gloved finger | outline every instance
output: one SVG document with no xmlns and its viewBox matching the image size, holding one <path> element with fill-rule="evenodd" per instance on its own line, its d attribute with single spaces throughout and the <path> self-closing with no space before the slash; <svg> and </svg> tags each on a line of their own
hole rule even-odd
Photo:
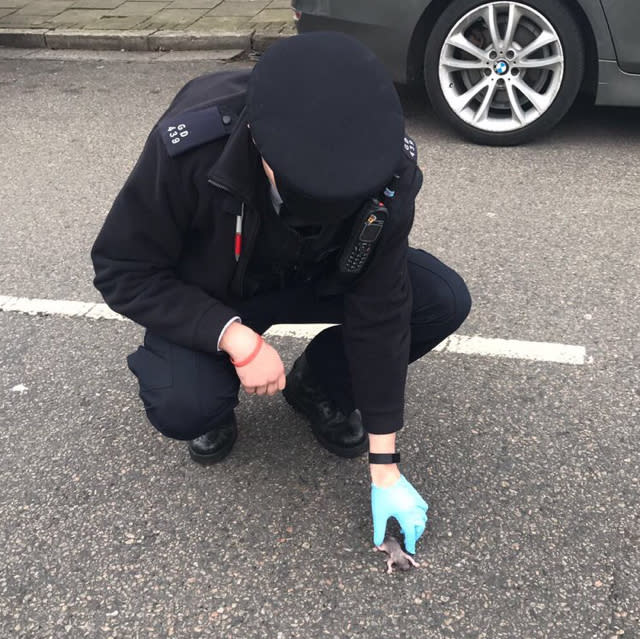
<svg viewBox="0 0 640 639">
<path fill-rule="evenodd" d="M 415 554 L 415 547 L 417 538 L 415 532 L 415 528 L 416 527 L 412 526 L 407 529 L 403 529 L 405 546 L 407 552 L 411 554 Z"/>
<path fill-rule="evenodd" d="M 402 525 L 408 528 L 412 526 L 416 526 L 421 525 L 425 523 L 427 518 L 425 513 L 417 507 L 409 511 L 402 513 L 401 517 L 402 519 Z"/>
<path fill-rule="evenodd" d="M 414 528 L 414 537 L 417 542 L 424 532 L 426 525 L 427 524 L 419 524 L 421 525 L 416 525 Z"/>
<path fill-rule="evenodd" d="M 253 394 L 255 394 L 256 390 L 256 388 L 255 387 L 251 387 L 245 386 L 243 387 L 246 393 L 250 395 Z"/>
<path fill-rule="evenodd" d="M 386 530 L 387 522 L 388 517 L 383 514 L 384 513 L 377 511 L 373 511 L 373 542 L 375 546 L 379 546 L 383 543 Z"/>
<path fill-rule="evenodd" d="M 284 389 L 286 385 L 286 377 L 285 375 L 281 375 L 277 382 L 278 388 L 280 391 Z"/>
<path fill-rule="evenodd" d="M 265 395 L 267 391 L 267 387 L 265 384 L 264 386 L 260 386 L 256 388 L 256 394 L 259 395 Z"/>
<path fill-rule="evenodd" d="M 410 494 L 413 496 L 413 500 L 416 506 L 418 506 L 424 509 L 428 509 L 428 505 L 424 499 L 412 484 L 403 476 L 403 478 L 406 485 Z"/>
<path fill-rule="evenodd" d="M 415 524 L 410 516 L 404 515 L 398 520 L 404 536 L 405 547 L 410 554 L 415 554 L 415 549 L 416 538 L 415 533 Z"/>
<path fill-rule="evenodd" d="M 428 505 L 426 501 L 424 499 L 414 488 L 413 490 L 415 501 L 415 506 L 425 511 L 428 510 Z"/>
<path fill-rule="evenodd" d="M 414 530 L 421 529 L 423 532 L 426 526 L 426 519 L 419 519 L 415 518 L 408 526 Z M 417 540 L 418 539 L 420 535 L 415 535 L 415 539 Z"/>
<path fill-rule="evenodd" d="M 268 385 L 267 392 L 267 394 L 271 396 L 272 395 L 276 394 L 278 391 L 278 384 L 277 382 L 273 382 Z"/>
<path fill-rule="evenodd" d="M 426 512 L 420 510 L 416 512 L 414 519 L 415 524 L 425 524 L 428 518 Z"/>
</svg>

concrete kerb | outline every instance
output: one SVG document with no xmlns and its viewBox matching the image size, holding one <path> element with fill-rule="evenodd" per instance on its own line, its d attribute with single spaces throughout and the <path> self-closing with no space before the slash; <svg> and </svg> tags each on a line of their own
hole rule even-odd
<svg viewBox="0 0 640 639">
<path fill-rule="evenodd" d="M 47 29 L 10 29 L 0 28 L 0 46 L 19 48 L 43 48 L 47 47 L 45 36 Z"/>
<path fill-rule="evenodd" d="M 246 50 L 251 48 L 253 31 L 239 32 L 213 32 L 215 33 L 180 31 L 175 32 L 163 31 L 157 31 L 150 35 L 148 39 L 149 51 L 172 51 L 241 49 Z"/>
<path fill-rule="evenodd" d="M 90 31 L 72 30 L 51 30 L 44 35 L 47 48 L 56 49 L 122 50 L 133 51 L 149 51 L 149 37 L 154 31 L 123 31 L 115 32 L 94 30 Z"/>
<path fill-rule="evenodd" d="M 272 33 L 254 32 L 252 39 L 251 48 L 253 51 L 262 53 L 278 40 L 293 35 L 290 33 Z"/>
<path fill-rule="evenodd" d="M 181 31 L 143 30 L 144 31 L 103 30 L 33 29 L 0 29 L 0 47 L 97 50 L 156 51 L 222 50 L 233 49 L 263 51 L 276 41 L 289 36 L 291 32 L 277 33 L 264 33 L 254 30 L 226 32 Z"/>
</svg>

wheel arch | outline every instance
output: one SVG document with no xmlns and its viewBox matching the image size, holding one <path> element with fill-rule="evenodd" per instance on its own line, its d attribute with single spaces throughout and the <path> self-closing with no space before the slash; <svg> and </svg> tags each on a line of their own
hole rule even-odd
<svg viewBox="0 0 640 639">
<path fill-rule="evenodd" d="M 409 83 L 424 83 L 423 64 L 427 41 L 435 23 L 444 10 L 451 4 L 451 0 L 432 0 L 423 12 L 414 29 L 411 37 L 408 51 L 406 76 Z M 595 34 L 590 21 L 583 8 L 577 0 L 559 0 L 576 17 L 584 45 L 585 70 L 581 91 L 595 97 L 598 84 L 598 55 Z"/>
<path fill-rule="evenodd" d="M 560 0 L 571 12 L 576 17 L 578 26 L 580 30 L 583 42 L 584 52 L 585 71 L 580 92 L 595 97 L 598 84 L 598 56 L 596 40 L 594 30 L 588 17 L 580 3 L 576 0 Z"/>
<path fill-rule="evenodd" d="M 407 73 L 406 75 L 408 82 L 413 83 L 423 81 L 423 64 L 427 41 L 435 23 L 446 7 L 450 4 L 450 0 L 432 0 L 423 12 L 414 29 L 411 37 L 408 51 L 407 64 Z"/>
</svg>

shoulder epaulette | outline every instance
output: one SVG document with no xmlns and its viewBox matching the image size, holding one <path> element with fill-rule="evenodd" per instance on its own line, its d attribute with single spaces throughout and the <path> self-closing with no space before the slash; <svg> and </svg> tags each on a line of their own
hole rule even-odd
<svg viewBox="0 0 640 639">
<path fill-rule="evenodd" d="M 229 113 L 223 113 L 216 105 L 205 109 L 186 112 L 169 116 L 160 121 L 158 125 L 159 132 L 166 147 L 168 154 L 173 157 L 204 144 L 229 135 L 232 129 L 236 119 L 234 115 Z"/>
</svg>

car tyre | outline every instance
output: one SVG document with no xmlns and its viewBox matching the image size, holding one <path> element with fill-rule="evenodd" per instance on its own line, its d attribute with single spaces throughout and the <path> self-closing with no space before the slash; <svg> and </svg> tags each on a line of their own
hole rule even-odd
<svg viewBox="0 0 640 639">
<path fill-rule="evenodd" d="M 477 144 L 506 146 L 525 143 L 548 132 L 562 119 L 574 102 L 584 75 L 584 46 L 579 27 L 565 6 L 556 0 L 521 0 L 517 2 L 488 2 L 484 0 L 454 0 L 437 20 L 428 39 L 424 60 L 424 74 L 427 93 L 437 114 L 466 138 Z M 473 94 L 472 99 L 464 106 L 465 100 Z"/>
</svg>

